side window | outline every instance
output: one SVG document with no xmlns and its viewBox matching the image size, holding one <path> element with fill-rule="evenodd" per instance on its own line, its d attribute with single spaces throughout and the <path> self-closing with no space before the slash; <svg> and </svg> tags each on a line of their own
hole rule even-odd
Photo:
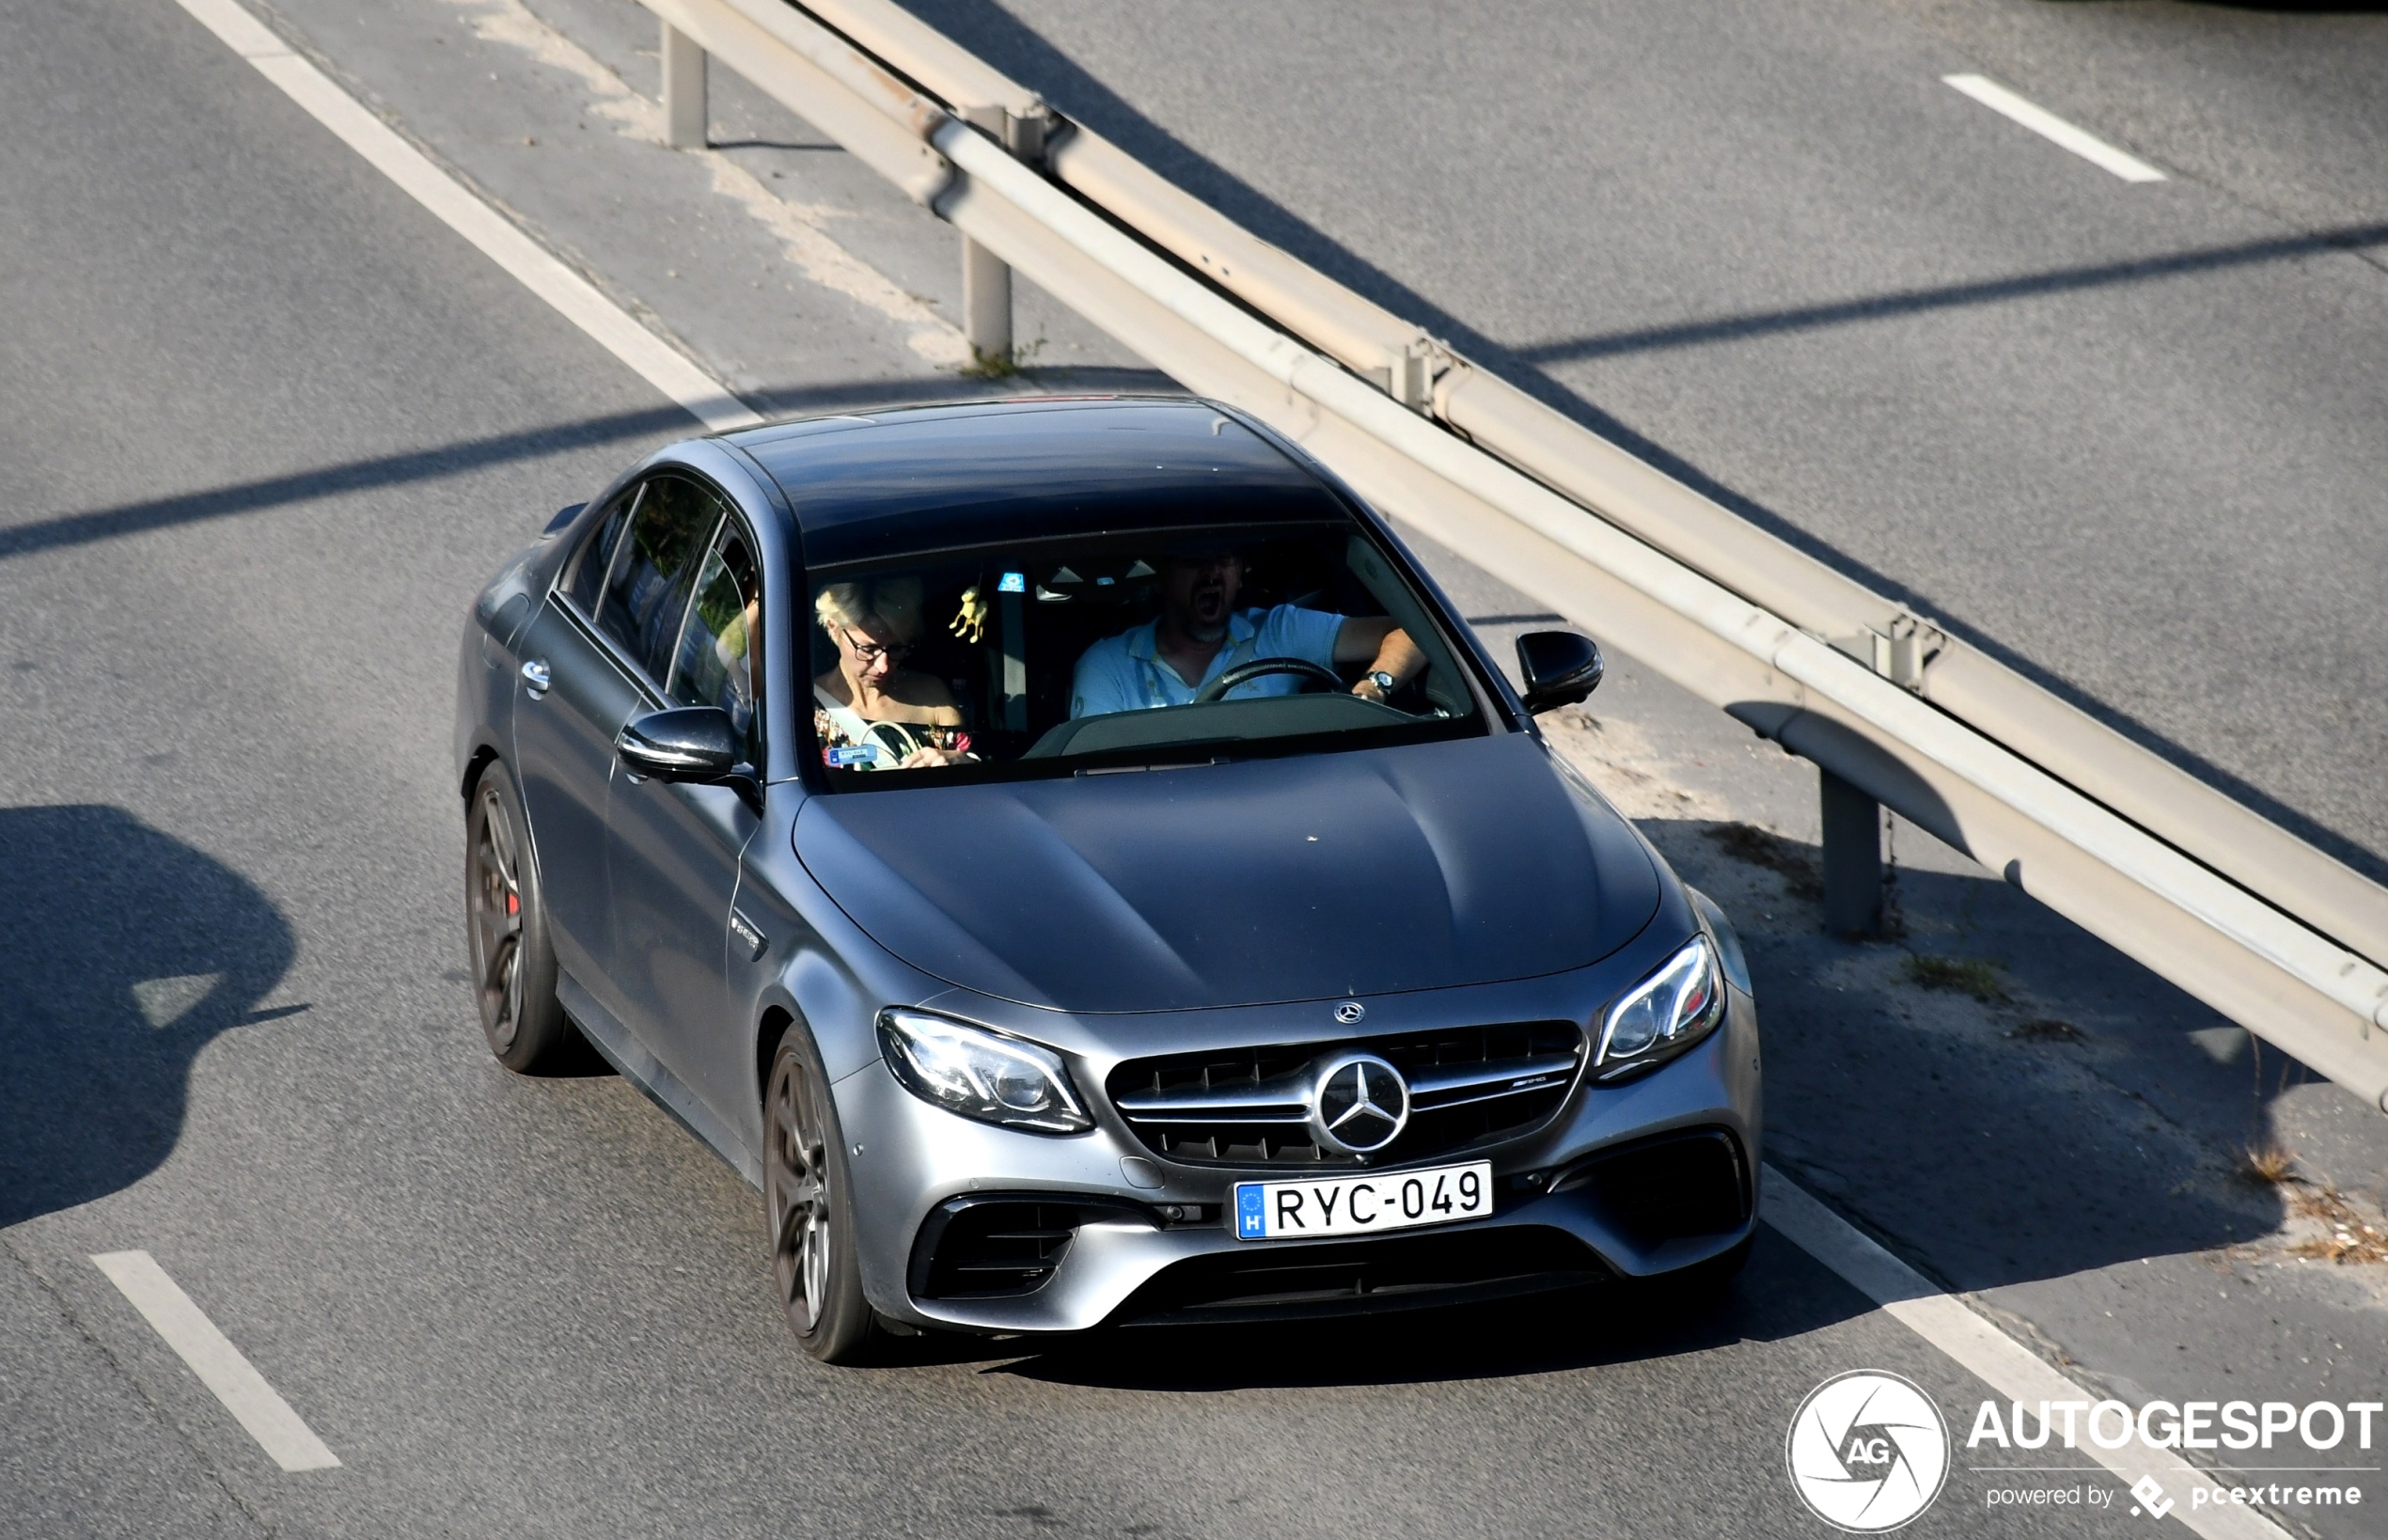
<svg viewBox="0 0 2388 1540">
<path fill-rule="evenodd" d="M 617 497 L 611 509 L 591 532 L 577 554 L 564 590 L 584 615 L 593 615 L 605 576 L 642 487 L 633 487 Z"/>
<path fill-rule="evenodd" d="M 613 563 L 595 620 L 600 630 L 621 646 L 654 680 L 665 680 L 700 558 L 723 513 L 718 500 L 696 483 L 667 474 L 649 480 L 629 525 L 624 545 Z"/>
<path fill-rule="evenodd" d="M 762 740 L 758 703 L 762 698 L 762 597 L 759 576 L 748 540 L 733 522 L 725 522 L 720 535 L 706 558 L 696 582 L 693 601 L 681 638 L 667 694 L 676 704 L 718 706 L 729 713 L 755 749 Z"/>
</svg>

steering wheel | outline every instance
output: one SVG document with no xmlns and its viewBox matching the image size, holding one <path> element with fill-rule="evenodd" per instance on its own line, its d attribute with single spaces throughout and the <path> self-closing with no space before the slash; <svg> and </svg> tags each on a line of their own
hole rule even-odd
<svg viewBox="0 0 2388 1540">
<path fill-rule="evenodd" d="M 1270 657 L 1255 659 L 1230 668 L 1202 686 L 1193 697 L 1194 704 L 1218 701 L 1230 691 L 1255 679 L 1280 673 L 1295 674 L 1332 690 L 1343 690 L 1343 682 L 1332 670 L 1306 660 L 1289 657 Z"/>
</svg>

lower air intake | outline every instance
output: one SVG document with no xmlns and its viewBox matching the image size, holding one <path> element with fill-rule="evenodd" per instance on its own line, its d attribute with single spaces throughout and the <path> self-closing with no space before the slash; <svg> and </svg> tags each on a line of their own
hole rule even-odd
<svg viewBox="0 0 2388 1540">
<path fill-rule="evenodd" d="M 956 1200 L 933 1212 L 916 1245 L 911 1282 L 916 1297 L 959 1300 L 1014 1296 L 1034 1292 L 1047 1281 L 1068 1252 L 1082 1218 L 1077 1205 L 1036 1202 Z"/>
<path fill-rule="evenodd" d="M 1733 1233 L 1747 1225 L 1751 1213 L 1751 1182 L 1741 1145 L 1731 1133 L 1711 1128 L 1660 1136 L 1598 1154 L 1566 1170 L 1550 1186 L 1554 1193 L 1586 1188 L 1610 1222 L 1637 1245 Z"/>
<path fill-rule="evenodd" d="M 1231 1322 L 1370 1312 L 1498 1298 L 1596 1283 L 1612 1276 L 1594 1253 L 1565 1232 L 1539 1227 L 1514 1226 L 1371 1239 L 1356 1243 L 1311 1245 L 1258 1244 L 1187 1260 L 1164 1270 L 1137 1293 L 1113 1318 L 1121 1322 Z"/>
</svg>

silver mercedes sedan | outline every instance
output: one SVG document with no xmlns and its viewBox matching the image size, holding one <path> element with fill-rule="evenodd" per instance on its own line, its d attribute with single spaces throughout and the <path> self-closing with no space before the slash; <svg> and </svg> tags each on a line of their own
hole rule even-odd
<svg viewBox="0 0 2388 1540">
<path fill-rule="evenodd" d="M 456 742 L 475 988 L 489 1045 L 505 1066 L 533 1074 L 589 1045 L 762 1191 L 779 1294 L 805 1350 L 831 1363 L 866 1359 L 888 1334 L 1076 1332 L 1116 1322 L 1245 1320 L 1414 1308 L 1661 1276 L 1711 1285 L 1748 1254 L 1759 1155 L 1760 1066 L 1754 1003 L 1735 932 L 1537 732 L 1532 714 L 1585 699 L 1602 668 L 1590 639 L 1556 630 L 1521 637 L 1517 694 L 1381 518 L 1304 453 L 1236 410 L 1188 399 L 1053 399 L 906 409 L 785 423 L 670 446 L 558 519 L 479 596 L 463 636 Z"/>
</svg>

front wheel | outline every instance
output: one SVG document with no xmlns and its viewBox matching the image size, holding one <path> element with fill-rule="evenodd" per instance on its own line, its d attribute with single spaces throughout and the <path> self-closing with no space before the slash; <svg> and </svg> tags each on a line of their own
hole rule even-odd
<svg viewBox="0 0 2388 1540">
<path fill-rule="evenodd" d="M 548 935 L 543 897 L 527 841 L 520 796 L 503 762 L 491 762 L 477 780 L 468 805 L 466 893 L 472 980 L 485 1038 L 496 1060 L 513 1071 L 529 1074 L 554 1064 L 567 1049 L 574 1034 L 556 995 L 557 964 Z"/>
<path fill-rule="evenodd" d="M 802 1027 L 790 1027 L 775 1053 L 766 1081 L 764 1195 L 772 1239 L 774 1277 L 792 1330 L 808 1355 L 829 1364 L 863 1362 L 877 1344 L 875 1319 L 861 1286 L 849 1171 L 825 1075 Z"/>
</svg>

